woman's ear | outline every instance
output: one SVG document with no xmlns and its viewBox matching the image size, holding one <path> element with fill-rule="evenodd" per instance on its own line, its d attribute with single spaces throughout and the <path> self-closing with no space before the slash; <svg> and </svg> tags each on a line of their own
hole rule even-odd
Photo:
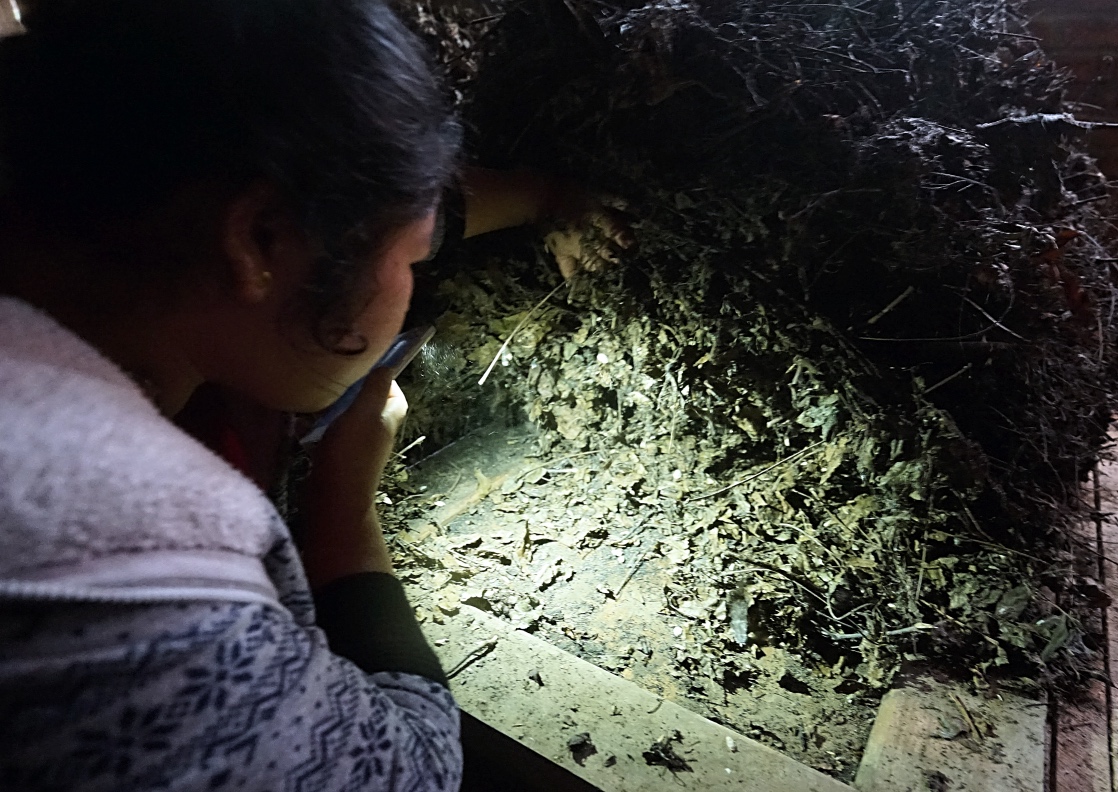
<svg viewBox="0 0 1118 792">
<path fill-rule="evenodd" d="M 286 270 L 292 267 L 291 257 L 300 246 L 291 237 L 297 233 L 276 187 L 269 182 L 259 181 L 251 184 L 229 202 L 223 217 L 222 247 L 229 264 L 231 280 L 237 298 L 248 303 L 262 303 L 272 296 L 276 287 L 276 277 L 288 274 Z"/>
</svg>

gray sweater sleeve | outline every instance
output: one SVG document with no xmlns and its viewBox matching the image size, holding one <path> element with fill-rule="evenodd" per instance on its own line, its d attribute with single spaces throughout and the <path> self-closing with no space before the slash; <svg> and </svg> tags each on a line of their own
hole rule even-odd
<svg viewBox="0 0 1118 792">
<path fill-rule="evenodd" d="M 286 610 L 262 605 L 212 604 L 137 606 L 20 603 L 0 609 L 0 745 L 0 790 L 240 790 L 457 790 L 462 768 L 457 709 L 446 688 L 429 678 L 393 670 L 368 673 L 330 651 L 321 629 L 301 624 Z"/>
</svg>

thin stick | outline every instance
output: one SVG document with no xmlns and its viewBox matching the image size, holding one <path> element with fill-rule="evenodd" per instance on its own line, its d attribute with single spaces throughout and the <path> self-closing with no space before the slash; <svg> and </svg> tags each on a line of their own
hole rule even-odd
<svg viewBox="0 0 1118 792">
<path fill-rule="evenodd" d="M 894 309 L 915 292 L 914 286 L 909 286 L 905 291 L 891 302 L 881 311 L 866 322 L 869 325 L 874 325 Z"/>
<path fill-rule="evenodd" d="M 763 469 L 740 480 L 715 491 L 697 496 L 688 500 L 692 502 L 716 496 L 759 477 L 803 455 L 824 443 L 824 440 L 821 440 Z"/>
<path fill-rule="evenodd" d="M 948 694 L 968 725 L 972 735 L 977 741 L 982 742 L 984 737 L 979 731 L 976 724 L 965 705 L 959 696 L 953 692 Z"/>
<path fill-rule="evenodd" d="M 512 340 L 532 316 L 534 312 L 538 309 L 560 289 L 568 283 L 564 281 L 557 286 L 537 303 L 525 316 L 517 325 L 504 342 L 478 382 L 479 387 L 484 385 L 496 364 Z"/>
<path fill-rule="evenodd" d="M 631 580 L 643 564 L 649 557 L 657 545 L 655 544 L 644 552 L 633 566 L 626 577 L 618 588 L 614 594 L 614 600 L 618 597 L 625 587 Z"/>
<path fill-rule="evenodd" d="M 977 128 L 982 130 L 999 127 L 1006 125 L 1053 124 L 1060 124 L 1080 129 L 1091 130 L 1101 128 L 1118 128 L 1118 123 L 1108 122 L 1094 122 L 1082 121 L 1075 119 L 1069 114 L 1048 114 L 1039 113 L 1023 116 L 1015 116 L 977 125 Z"/>
<path fill-rule="evenodd" d="M 488 654 L 496 647 L 499 639 L 493 638 L 482 643 L 466 654 L 466 656 L 461 660 L 446 673 L 446 677 L 448 680 L 453 678 L 463 671 L 468 667 Z"/>
<path fill-rule="evenodd" d="M 889 637 L 893 637 L 930 630 L 934 629 L 934 625 L 923 623 L 918 623 L 907 627 L 886 631 L 883 636 Z M 824 634 L 833 640 L 853 640 L 861 638 L 869 638 L 866 634 L 861 632 L 855 633 L 833 633 L 824 631 Z"/>
<path fill-rule="evenodd" d="M 566 455 L 552 459 L 545 463 L 525 470 L 517 474 L 517 480 L 522 481 L 530 474 L 538 470 L 549 468 L 551 464 L 567 461 L 592 454 L 598 454 L 603 453 L 599 450 L 590 450 Z"/>
<path fill-rule="evenodd" d="M 402 456 L 423 442 L 427 439 L 426 435 L 421 435 L 416 439 L 398 452 L 396 454 L 397 458 Z"/>
<path fill-rule="evenodd" d="M 947 384 L 965 373 L 971 369 L 973 365 L 972 363 L 968 363 L 959 370 L 945 378 L 928 388 L 924 390 L 922 395 L 926 395 Z"/>
<path fill-rule="evenodd" d="M 926 558 L 927 544 L 922 542 L 922 550 L 920 566 L 917 584 L 916 587 L 915 599 L 919 602 L 925 570 Z M 926 531 L 925 533 L 925 541 L 926 543 Z"/>
<path fill-rule="evenodd" d="M 994 323 L 995 326 L 1003 330 L 1013 336 L 1023 341 L 1029 340 L 1007 327 L 1000 321 L 996 319 L 975 302 L 967 297 L 964 296 L 962 299 L 978 311 L 988 320 Z"/>
</svg>

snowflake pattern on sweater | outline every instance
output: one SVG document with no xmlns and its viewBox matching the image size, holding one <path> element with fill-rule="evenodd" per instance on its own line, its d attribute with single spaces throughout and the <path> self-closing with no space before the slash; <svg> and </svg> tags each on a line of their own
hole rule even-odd
<svg viewBox="0 0 1118 792">
<path fill-rule="evenodd" d="M 289 544 L 275 549 L 266 564 L 286 607 L 230 603 L 189 603 L 140 606 L 86 603 L 7 603 L 0 611 L 0 790 L 87 792 L 145 790 L 273 790 L 277 792 L 436 791 L 458 789 L 461 777 L 458 711 L 446 687 L 423 677 L 399 673 L 366 673 L 329 651 L 324 634 L 314 626 L 311 600 L 296 557 Z"/>
</svg>

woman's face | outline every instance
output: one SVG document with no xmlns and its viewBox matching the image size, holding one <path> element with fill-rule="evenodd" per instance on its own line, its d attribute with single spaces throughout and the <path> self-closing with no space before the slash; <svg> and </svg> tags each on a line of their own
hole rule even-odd
<svg viewBox="0 0 1118 792">
<path fill-rule="evenodd" d="M 242 306 L 236 325 L 217 332 L 212 340 L 216 365 L 209 379 L 233 388 L 265 406 L 292 412 L 314 412 L 330 406 L 349 386 L 368 372 L 400 331 L 409 306 L 413 286 L 412 265 L 428 256 L 434 225 L 434 212 L 397 230 L 368 263 L 371 277 L 359 279 L 368 284 L 369 295 L 364 309 L 354 322 L 352 332 L 366 342 L 362 354 L 342 355 L 328 351 L 317 342 L 311 328 L 298 325 L 292 317 L 291 306 L 299 303 L 314 260 L 305 241 L 293 235 L 276 248 L 281 251 L 267 263 L 269 287 L 267 296 L 256 305 Z"/>
<path fill-rule="evenodd" d="M 354 323 L 353 332 L 368 344 L 362 355 L 350 356 L 332 355 L 330 367 L 333 371 L 331 384 L 327 389 L 331 403 L 355 381 L 368 373 L 371 366 L 382 356 L 401 329 L 411 300 L 413 285 L 412 265 L 426 258 L 430 251 L 435 220 L 433 213 L 400 229 L 389 242 L 374 264 L 374 277 L 372 283 L 372 297 Z"/>
</svg>

